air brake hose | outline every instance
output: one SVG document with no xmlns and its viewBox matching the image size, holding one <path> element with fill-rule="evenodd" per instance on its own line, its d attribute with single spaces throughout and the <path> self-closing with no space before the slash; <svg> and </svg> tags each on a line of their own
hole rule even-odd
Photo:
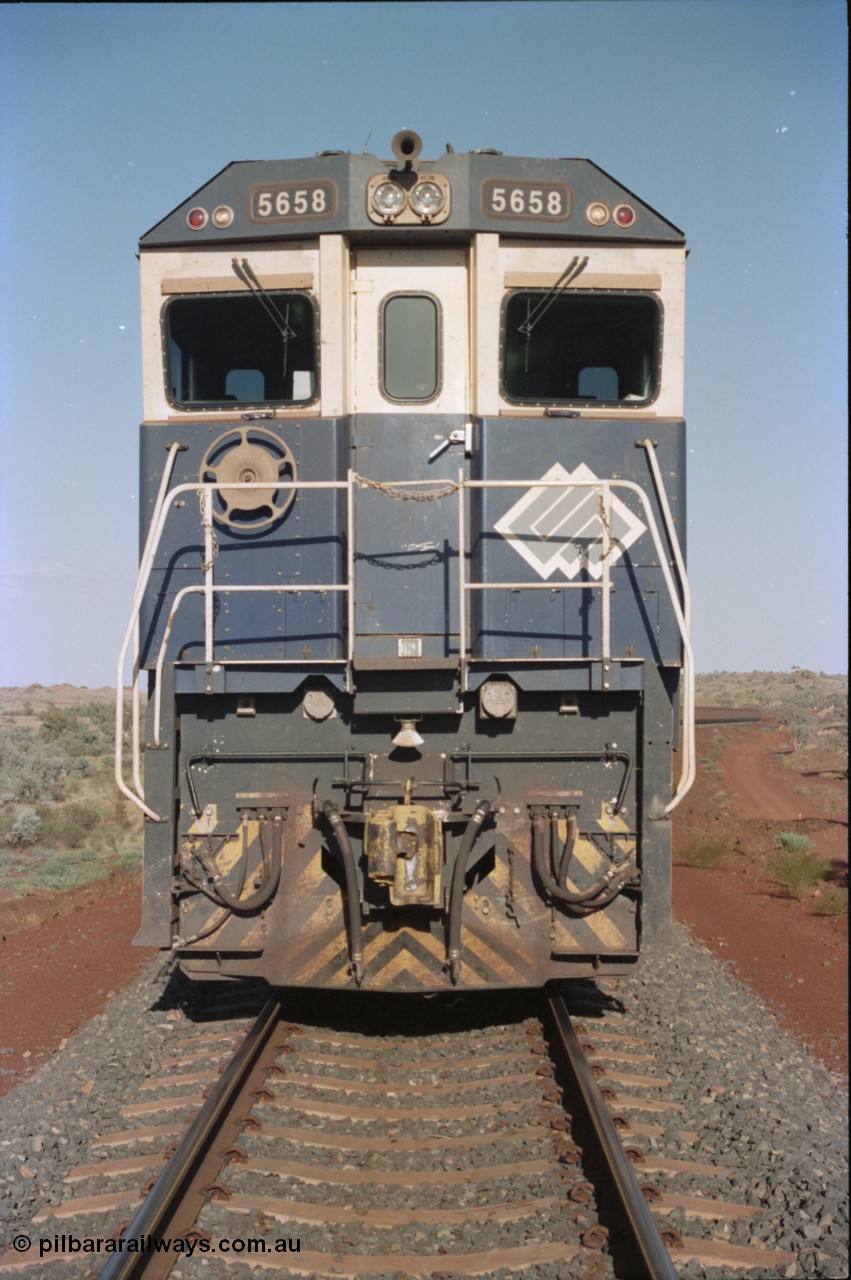
<svg viewBox="0 0 851 1280">
<path fill-rule="evenodd" d="M 589 888 L 579 892 L 565 889 L 554 879 L 547 868 L 544 850 L 545 844 L 544 820 L 537 816 L 533 822 L 533 835 L 532 848 L 535 871 L 550 896 L 570 907 L 577 914 L 586 914 L 599 909 L 613 900 L 624 886 L 635 874 L 635 868 L 631 861 L 616 870 L 612 868 L 592 884 Z M 571 816 L 568 820 L 568 836 L 565 849 L 560 859 L 559 875 L 565 874 L 576 837 L 576 819 Z"/>
<path fill-rule="evenodd" d="M 257 910 L 268 904 L 276 892 L 280 879 L 282 864 L 283 838 L 283 819 L 277 815 L 273 820 L 273 831 L 271 856 L 267 855 L 265 840 L 264 822 L 260 823 L 260 836 L 263 853 L 263 872 L 261 881 L 255 892 L 245 899 L 230 892 L 221 881 L 221 875 L 214 861 L 202 853 L 195 853 L 213 885 L 212 892 L 206 895 L 238 914 Z"/>
<path fill-rule="evenodd" d="M 463 891 L 468 859 L 477 836 L 492 807 L 491 802 L 483 799 L 477 806 L 466 827 L 455 861 L 451 884 L 449 904 L 449 925 L 448 958 L 452 983 L 457 983 L 460 977 L 461 955 L 461 930 L 463 903 Z"/>
<path fill-rule="evenodd" d="M 323 802 L 322 810 L 331 826 L 342 859 L 346 881 L 346 895 L 348 902 L 348 920 L 350 960 L 356 984 L 360 985 L 363 975 L 363 950 L 360 905 L 360 892 L 355 859 L 350 839 L 344 823 L 335 804 L 331 800 Z"/>
</svg>

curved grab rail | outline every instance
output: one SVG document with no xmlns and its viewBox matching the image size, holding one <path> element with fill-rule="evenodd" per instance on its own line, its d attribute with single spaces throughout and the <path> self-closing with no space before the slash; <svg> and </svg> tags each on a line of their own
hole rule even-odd
<svg viewBox="0 0 851 1280">
<path fill-rule="evenodd" d="M 596 489 L 606 495 L 615 489 L 627 490 L 635 494 L 646 520 L 674 614 L 683 647 L 683 670 L 685 685 L 683 728 L 684 741 L 683 762 L 680 778 L 671 800 L 663 809 L 667 816 L 681 802 L 693 783 L 695 775 L 694 752 L 694 661 L 689 622 L 683 608 L 690 610 L 690 593 L 685 575 L 684 563 L 666 495 L 660 498 L 660 505 L 673 551 L 678 573 L 683 584 L 683 603 L 681 603 L 655 517 L 647 494 L 636 482 L 627 480 L 570 478 L 549 480 L 464 480 L 462 488 L 551 488 L 555 489 L 578 488 Z M 604 601 L 607 595 L 607 570 L 612 548 L 608 535 L 602 558 L 604 577 L 601 583 L 583 583 L 585 587 L 602 587 Z M 509 584 L 481 583 L 469 584 L 462 580 L 461 591 L 494 589 Z M 462 515 L 459 532 L 460 539 L 459 562 L 463 570 L 465 549 Z M 654 478 L 664 495 L 664 488 L 656 466 Z M 516 583 L 511 585 L 521 589 L 539 584 Z M 462 607 L 462 636 L 466 630 Z M 570 587 L 569 583 L 558 583 L 557 588 Z M 656 463 L 655 454 L 649 453 L 649 457 Z"/>
<path fill-rule="evenodd" d="M 637 442 L 645 450 L 677 569 L 683 600 L 683 615 L 687 634 L 691 636 L 691 590 L 686 571 L 685 561 L 658 461 L 655 442 L 647 437 Z M 693 656 L 689 649 L 689 662 L 683 673 L 684 682 L 682 740 L 683 760 L 683 770 L 676 793 L 665 810 L 666 814 L 670 813 L 689 791 L 696 776 L 695 723 L 695 672 Z"/>
<path fill-rule="evenodd" d="M 161 536 L 160 517 L 168 501 L 167 494 L 177 455 L 186 446 L 174 441 L 169 448 L 155 503 L 153 516 L 140 561 L 140 568 L 132 601 L 130 618 L 120 648 L 117 665 L 115 727 L 115 780 L 119 791 L 134 803 L 151 821 L 162 821 L 160 817 L 145 804 L 141 778 L 139 743 L 139 699 L 140 695 L 138 662 L 139 650 L 139 613 L 157 546 Z M 132 641 L 134 645 L 132 686 L 133 690 L 132 748 L 135 793 L 124 782 L 123 768 L 124 676 L 128 651 Z"/>
<path fill-rule="evenodd" d="M 175 596 L 165 627 L 156 662 L 156 690 L 154 706 L 153 741 L 155 746 L 160 747 L 162 695 L 162 675 L 167 647 L 180 606 L 186 597 L 193 594 L 208 594 L 208 587 L 204 583 L 183 587 Z M 272 585 L 256 584 L 214 584 L 209 589 L 213 594 L 226 593 L 317 593 L 334 592 L 341 593 L 349 591 L 347 584 L 335 584 L 318 583 L 296 585 L 276 584 Z"/>
<path fill-rule="evenodd" d="M 160 822 L 165 820 L 146 804 L 138 767 L 139 718 L 136 710 L 133 725 L 134 791 L 125 783 L 123 767 L 123 715 L 124 673 L 130 646 L 134 642 L 134 697 L 138 699 L 138 632 L 140 611 L 170 510 L 176 501 L 185 494 L 192 493 L 199 495 L 203 502 L 202 518 L 205 540 L 205 560 L 202 567 L 207 580 L 199 588 L 206 593 L 206 613 L 208 625 L 212 616 L 212 592 L 217 589 L 212 585 L 212 523 L 209 514 L 213 491 L 228 489 L 269 491 L 269 481 L 199 482 L 185 482 L 168 489 L 177 453 L 185 447 L 180 442 L 171 445 L 158 492 L 144 549 L 142 554 L 128 623 L 120 649 L 117 666 L 116 695 L 115 778 L 119 790 L 152 821 Z M 351 477 L 345 481 L 279 481 L 277 489 L 314 490 L 351 489 Z M 349 541 L 349 556 L 352 560 L 351 535 Z"/>
<path fill-rule="evenodd" d="M 140 611 L 171 506 L 184 494 L 195 493 L 201 499 L 204 539 L 203 582 L 178 591 L 172 605 L 156 660 L 156 701 L 154 711 L 154 742 L 160 744 L 162 675 L 167 647 L 181 603 L 190 594 L 205 595 L 205 661 L 214 661 L 213 598 L 220 592 L 327 591 L 348 592 L 348 627 L 347 662 L 352 659 L 354 543 L 352 489 L 362 478 L 350 471 L 346 481 L 280 481 L 279 489 L 348 490 L 348 572 L 345 584 L 271 585 L 216 585 L 213 581 L 214 546 L 212 524 L 212 493 L 222 488 L 268 490 L 268 482 L 186 482 L 167 490 L 180 444 L 171 445 L 141 561 L 130 619 L 119 656 L 116 710 L 116 781 L 119 788 L 150 820 L 163 821 L 145 802 L 138 767 L 139 700 L 138 633 Z M 683 705 L 683 767 L 675 792 L 662 812 L 669 815 L 687 793 L 695 778 L 694 731 L 694 661 L 690 635 L 691 598 L 683 558 L 652 440 L 638 441 L 645 448 L 682 593 L 682 604 L 649 497 L 635 481 L 598 479 L 468 480 L 461 475 L 455 491 L 459 496 L 459 553 L 461 605 L 459 645 L 463 669 L 466 663 L 466 593 L 475 590 L 491 590 L 510 586 L 522 589 L 553 589 L 553 583 L 482 583 L 465 580 L 465 514 L 464 491 L 480 488 L 587 488 L 595 490 L 609 511 L 613 489 L 633 491 L 645 516 L 683 645 L 684 700 Z M 134 696 L 133 751 L 135 792 L 123 779 L 123 673 L 131 640 L 134 644 Z M 598 583 L 558 583 L 558 588 L 593 587 L 602 589 L 603 615 L 602 655 L 605 662 L 609 659 L 609 602 L 612 543 L 610 525 L 603 506 L 604 547 L 601 558 L 602 580 Z M 432 481 L 403 480 L 392 484 L 395 490 L 413 489 Z"/>
</svg>

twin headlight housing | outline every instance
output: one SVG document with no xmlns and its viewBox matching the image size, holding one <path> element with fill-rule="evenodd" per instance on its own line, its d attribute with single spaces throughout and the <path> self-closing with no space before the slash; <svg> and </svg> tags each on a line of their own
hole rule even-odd
<svg viewBox="0 0 851 1280">
<path fill-rule="evenodd" d="M 448 181 L 439 174 L 421 178 L 409 187 L 382 175 L 372 179 L 368 185 L 367 198 L 368 212 L 371 220 L 384 223 L 395 223 L 406 225 L 442 223 L 448 216 L 450 209 L 450 189 Z"/>
</svg>

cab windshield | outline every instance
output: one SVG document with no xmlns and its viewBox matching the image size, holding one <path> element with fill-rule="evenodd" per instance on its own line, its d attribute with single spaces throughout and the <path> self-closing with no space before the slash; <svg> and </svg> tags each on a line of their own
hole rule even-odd
<svg viewBox="0 0 851 1280">
<path fill-rule="evenodd" d="M 527 290 L 510 293 L 504 306 L 502 375 L 504 395 L 511 401 L 527 403 L 596 402 L 611 405 L 627 402 L 648 402 L 657 395 L 661 349 L 661 307 L 648 295 L 593 294 L 572 290 L 554 294 L 552 290 Z"/>
<path fill-rule="evenodd" d="M 164 321 L 167 388 L 170 400 L 180 408 L 217 407 L 232 405 L 298 404 L 313 401 L 317 391 L 316 314 L 312 298 L 300 292 L 271 291 L 262 295 L 269 305 L 262 305 L 255 294 L 192 295 L 173 299 L 166 305 Z"/>
</svg>

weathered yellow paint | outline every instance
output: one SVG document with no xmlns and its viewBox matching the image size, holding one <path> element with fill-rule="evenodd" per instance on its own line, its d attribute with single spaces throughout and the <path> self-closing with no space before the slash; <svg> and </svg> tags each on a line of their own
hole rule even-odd
<svg viewBox="0 0 851 1280">
<path fill-rule="evenodd" d="M 489 971 L 501 981 L 508 983 L 515 979 L 522 986 L 525 982 L 524 976 L 500 955 L 495 952 L 477 935 L 462 928 L 462 965 L 464 950 L 468 950 L 477 956 L 487 967 Z M 469 966 L 462 966 L 462 979 L 466 985 L 485 985 L 484 980 L 470 970 Z"/>
<path fill-rule="evenodd" d="M 584 922 L 590 927 L 607 949 L 614 950 L 630 950 L 630 946 L 622 933 L 614 924 L 603 910 L 594 915 L 586 918 Z"/>
</svg>

